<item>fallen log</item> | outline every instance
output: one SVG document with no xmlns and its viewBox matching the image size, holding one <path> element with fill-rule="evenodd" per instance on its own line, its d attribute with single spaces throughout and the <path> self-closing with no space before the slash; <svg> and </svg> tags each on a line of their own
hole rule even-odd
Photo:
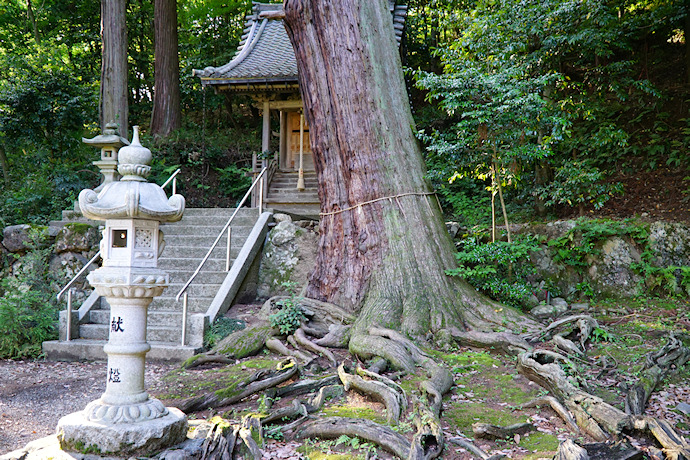
<svg viewBox="0 0 690 460">
<path fill-rule="evenodd" d="M 224 390 L 208 393 L 187 399 L 180 402 L 177 407 L 184 412 L 192 412 L 210 408 L 227 406 L 243 399 L 248 396 L 275 386 L 290 379 L 298 374 L 299 369 L 293 360 L 289 360 L 284 366 L 277 370 L 269 371 L 265 373 L 266 377 L 260 380 L 250 378 L 251 383 L 244 385 L 237 385 L 233 391 Z"/>
</svg>

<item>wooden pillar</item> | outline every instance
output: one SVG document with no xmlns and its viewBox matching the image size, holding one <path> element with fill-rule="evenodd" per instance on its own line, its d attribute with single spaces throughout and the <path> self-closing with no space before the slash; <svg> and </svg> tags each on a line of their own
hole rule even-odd
<svg viewBox="0 0 690 460">
<path fill-rule="evenodd" d="M 262 153 L 268 151 L 270 148 L 270 111 L 269 102 L 265 101 L 263 104 L 263 114 L 262 137 Z"/>
<path fill-rule="evenodd" d="M 279 159 L 279 169 L 287 169 L 288 165 L 287 152 L 288 130 L 287 119 L 288 112 L 284 110 L 280 110 L 280 126 Z"/>
</svg>

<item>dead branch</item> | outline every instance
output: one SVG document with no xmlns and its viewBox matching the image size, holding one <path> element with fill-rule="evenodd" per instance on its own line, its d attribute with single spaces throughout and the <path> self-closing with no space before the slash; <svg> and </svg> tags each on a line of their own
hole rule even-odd
<svg viewBox="0 0 690 460">
<path fill-rule="evenodd" d="M 556 321 L 552 323 L 547 327 L 528 336 L 528 340 L 534 341 L 535 340 L 547 339 L 551 337 L 551 333 L 562 326 L 570 323 L 577 322 L 581 332 L 580 335 L 584 335 L 587 330 L 586 336 L 588 337 L 592 330 L 596 329 L 598 325 L 597 321 L 589 315 L 573 315 Z"/>
<path fill-rule="evenodd" d="M 297 344 L 315 353 L 318 353 L 326 357 L 330 362 L 333 367 L 337 367 L 337 362 L 332 352 L 325 348 L 314 343 L 308 339 L 305 335 L 304 331 L 299 327 L 294 334 L 294 338 Z"/>
<path fill-rule="evenodd" d="M 573 418 L 567 410 L 557 399 L 552 396 L 543 396 L 545 397 L 536 398 L 523 405 L 522 408 L 529 408 L 548 405 L 563 419 L 566 424 L 575 435 L 579 435 L 580 430 Z"/>
<path fill-rule="evenodd" d="M 449 439 L 449 441 L 460 446 L 461 447 L 477 456 L 483 460 L 489 460 L 489 455 L 481 449 L 476 446 L 470 441 L 461 437 L 454 437 Z"/>
<path fill-rule="evenodd" d="M 261 380 L 252 381 L 248 385 L 242 386 L 238 385 L 236 389 L 225 396 L 222 392 L 213 392 L 183 400 L 177 407 L 184 412 L 191 412 L 216 407 L 221 407 L 229 405 L 239 401 L 250 395 L 267 389 L 275 386 L 297 375 L 299 371 L 298 367 L 293 360 L 289 360 L 280 364 L 278 370 L 272 371 L 266 373 L 267 377 Z"/>
<path fill-rule="evenodd" d="M 657 439 L 663 448 L 663 451 L 669 460 L 677 460 L 690 459 L 690 443 L 682 436 L 677 433 L 670 425 L 667 421 L 657 419 L 650 417 L 639 417 L 635 419 L 635 428 L 641 430 L 647 430 Z"/>
<path fill-rule="evenodd" d="M 397 392 L 383 383 L 371 380 L 366 380 L 356 375 L 348 374 L 344 368 L 344 363 L 338 366 L 338 374 L 346 391 L 352 388 L 384 404 L 386 409 L 387 422 L 392 425 L 397 425 L 401 414 L 401 400 L 402 396 Z"/>
<path fill-rule="evenodd" d="M 496 439 L 500 439 L 513 438 L 516 434 L 523 435 L 532 431 L 536 428 L 530 423 L 521 423 L 503 427 L 485 423 L 473 423 L 472 428 L 475 438 Z"/>
<path fill-rule="evenodd" d="M 405 437 L 398 433 L 387 427 L 365 419 L 355 419 L 340 417 L 330 417 L 323 419 L 318 419 L 304 424 L 296 433 L 296 439 L 302 439 L 316 437 L 327 439 L 337 438 L 342 435 L 346 435 L 352 437 L 357 437 L 373 443 L 379 446 L 383 449 L 403 459 L 409 458 L 410 452 L 410 444 Z"/>
</svg>

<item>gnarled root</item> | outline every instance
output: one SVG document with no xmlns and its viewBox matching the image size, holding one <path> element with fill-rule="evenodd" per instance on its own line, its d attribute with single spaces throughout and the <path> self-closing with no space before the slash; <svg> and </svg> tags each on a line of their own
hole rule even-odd
<svg viewBox="0 0 690 460">
<path fill-rule="evenodd" d="M 449 329 L 454 340 L 461 345 L 484 348 L 489 348 L 500 349 L 511 355 L 515 355 L 532 349 L 531 345 L 523 338 L 517 335 L 505 332 L 496 332 L 462 331 L 454 327 Z"/>
<path fill-rule="evenodd" d="M 332 352 L 325 348 L 316 344 L 308 339 L 302 329 L 298 328 L 294 334 L 294 339 L 297 344 L 306 349 L 312 352 L 320 354 L 326 357 L 334 368 L 337 366 L 337 362 Z"/>
<path fill-rule="evenodd" d="M 272 338 L 266 341 L 266 348 L 277 353 L 281 355 L 290 357 L 294 358 L 298 360 L 304 365 L 309 364 L 314 358 L 305 354 L 298 350 L 291 350 L 278 339 L 276 338 Z"/>
<path fill-rule="evenodd" d="M 686 347 L 681 339 L 683 335 L 673 332 L 669 336 L 667 343 L 662 348 L 655 352 L 647 354 L 642 376 L 637 384 L 632 387 L 626 396 L 625 404 L 627 412 L 634 415 L 639 415 L 643 414 L 647 403 L 651 394 L 659 383 L 668 375 L 672 368 L 678 369 L 690 360 L 690 348 Z"/>
<path fill-rule="evenodd" d="M 351 335 L 351 326 L 347 325 L 331 324 L 326 335 L 321 338 L 314 341 L 317 345 L 326 347 L 337 348 L 347 348 Z"/>
<path fill-rule="evenodd" d="M 397 425 L 401 414 L 401 400 L 405 395 L 398 392 L 384 383 L 372 380 L 366 380 L 357 375 L 352 375 L 347 373 L 344 368 L 344 363 L 338 367 L 338 374 L 346 391 L 352 388 L 371 397 L 385 405 L 386 409 L 387 422 L 392 425 Z"/>
<path fill-rule="evenodd" d="M 199 354 L 194 356 L 183 363 L 181 367 L 185 369 L 190 369 L 201 365 L 210 363 L 227 364 L 233 364 L 236 360 L 225 355 L 221 354 L 211 351 Z"/>
<path fill-rule="evenodd" d="M 342 435 L 346 435 L 351 437 L 355 436 L 378 445 L 383 449 L 403 459 L 408 459 L 410 454 L 410 444 L 405 437 L 389 428 L 365 419 L 355 419 L 340 417 L 329 417 L 324 419 L 320 419 L 306 423 L 296 432 L 296 439 L 303 439 L 315 437 L 330 439 L 337 438 Z"/>
</svg>

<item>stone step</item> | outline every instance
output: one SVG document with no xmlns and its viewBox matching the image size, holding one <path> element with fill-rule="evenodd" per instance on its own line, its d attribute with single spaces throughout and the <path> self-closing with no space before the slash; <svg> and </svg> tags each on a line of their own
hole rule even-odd
<svg viewBox="0 0 690 460">
<path fill-rule="evenodd" d="M 183 215 L 183 220 L 186 218 L 201 216 L 224 216 L 228 218 L 235 212 L 236 208 L 186 208 Z M 255 220 L 259 217 L 258 208 L 254 208 L 242 207 L 237 213 L 236 217 L 250 217 Z"/>
<path fill-rule="evenodd" d="M 181 328 L 182 318 L 182 307 L 180 302 L 179 311 L 159 311 L 155 310 L 148 313 L 147 320 L 149 324 L 153 324 L 156 326 L 175 328 Z M 107 327 L 110 323 L 110 310 L 93 310 L 89 312 L 89 322 L 86 324 L 94 324 L 103 325 Z"/>
<path fill-rule="evenodd" d="M 164 291 L 164 296 L 158 297 L 153 300 L 149 307 L 149 312 L 160 311 L 182 311 L 183 306 L 182 297 L 178 303 L 175 298 L 179 291 L 170 291 L 166 293 Z M 190 296 L 188 299 L 188 312 L 193 313 L 205 313 L 207 310 L 213 299 L 212 297 L 198 297 Z"/>
<path fill-rule="evenodd" d="M 147 329 L 147 341 L 156 342 L 163 342 L 174 343 L 178 341 L 181 335 L 181 328 L 175 327 L 149 326 Z M 83 324 L 79 326 L 80 338 L 92 340 L 108 340 L 109 332 L 110 329 L 109 324 Z"/>
<path fill-rule="evenodd" d="M 195 271 L 202 259 L 203 254 L 198 257 L 189 257 L 167 258 L 163 257 L 158 260 L 158 267 L 163 270 L 167 271 L 174 270 L 190 270 Z M 203 267 L 203 271 L 208 271 L 215 272 L 225 270 L 225 253 L 223 253 L 223 258 L 211 257 L 206 261 Z M 234 259 L 231 252 L 231 264 Z"/>
<path fill-rule="evenodd" d="M 64 361 L 95 360 L 98 361 L 104 361 L 108 358 L 103 349 L 106 340 L 75 339 L 70 341 L 51 341 L 43 343 L 43 351 L 45 355 L 49 356 L 51 360 Z M 179 343 L 171 342 L 149 342 L 151 349 L 146 356 L 146 361 L 165 361 L 178 362 L 186 360 L 201 352 L 201 347 L 186 346 L 182 347 Z"/>
<path fill-rule="evenodd" d="M 162 256 L 159 260 L 159 262 L 163 259 L 192 258 L 198 258 L 200 262 L 208 251 L 208 247 L 182 246 L 169 246 L 167 244 Z M 226 249 L 225 244 L 219 244 L 212 250 L 210 257 L 216 259 L 220 259 L 225 260 L 226 254 Z M 235 258 L 241 248 L 241 244 L 235 245 L 231 246 L 230 256 L 231 260 Z"/>
<path fill-rule="evenodd" d="M 264 201 L 268 207 L 271 203 L 320 203 L 317 195 L 306 195 L 298 193 L 292 193 L 288 194 L 274 195 L 268 195 Z"/>
<path fill-rule="evenodd" d="M 216 240 L 217 236 L 204 236 L 186 234 L 182 235 L 170 235 L 165 237 L 166 247 L 161 256 L 167 256 L 166 252 L 169 247 L 194 247 L 202 249 L 204 253 L 211 247 Z M 233 227 L 231 237 L 231 242 L 232 248 L 240 249 L 251 230 L 242 229 L 236 231 Z M 216 245 L 216 247 L 226 248 L 227 240 L 227 232 L 226 231 Z"/>
<path fill-rule="evenodd" d="M 178 224 L 180 225 L 168 226 L 162 226 L 161 229 L 165 235 L 166 241 L 169 237 L 181 235 L 191 235 L 209 237 L 217 237 L 220 233 L 224 226 L 225 225 L 188 225 Z M 240 226 L 232 224 L 233 234 L 241 234 L 248 235 L 252 227 L 251 225 L 244 225 Z"/>
</svg>

